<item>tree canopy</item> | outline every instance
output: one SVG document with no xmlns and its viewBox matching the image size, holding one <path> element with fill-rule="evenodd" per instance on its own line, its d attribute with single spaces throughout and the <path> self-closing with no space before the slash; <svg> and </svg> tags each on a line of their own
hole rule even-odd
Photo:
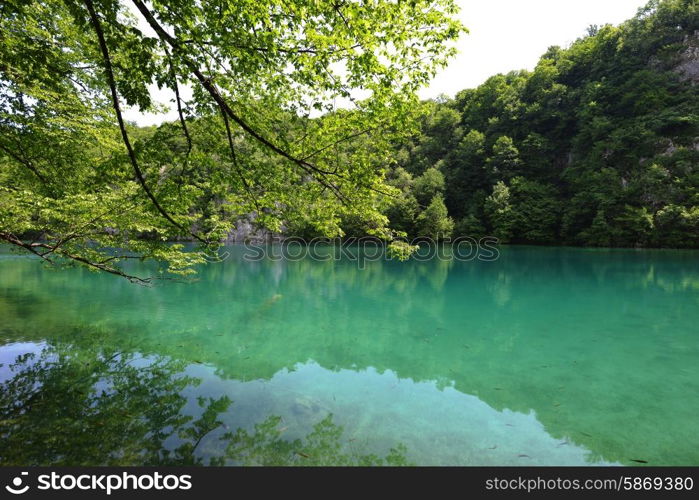
<svg viewBox="0 0 699 500">
<path fill-rule="evenodd" d="M 454 223 L 454 234 L 476 237 L 488 234 L 510 243 L 643 247 L 699 247 L 699 59 L 699 6 L 695 0 L 652 0 L 635 17 L 619 26 L 593 26 L 568 48 L 550 47 L 533 71 L 515 71 L 494 76 L 475 89 L 464 89 L 452 99 L 424 102 L 420 130 L 409 139 L 396 144 L 397 165 L 391 177 L 436 178 L 435 168 L 445 179 L 444 202 Z M 429 202 L 422 198 L 423 207 L 411 208 L 404 203 L 388 212 L 408 234 L 420 236 L 425 228 L 420 219 Z M 405 195 L 419 198 L 424 182 L 415 182 Z"/>
<path fill-rule="evenodd" d="M 252 2 L 173 0 L 8 0 L 0 8 L 0 238 L 54 263 L 70 262 L 121 275 L 124 259 L 158 259 L 164 273 L 188 274 L 244 219 L 269 231 L 298 236 L 375 236 L 404 258 L 411 249 L 401 238 L 495 235 L 503 242 L 610 246 L 699 247 L 699 61 L 699 10 L 693 0 L 651 0 L 635 17 L 618 26 L 592 26 L 568 48 L 550 47 L 533 70 L 494 75 L 477 88 L 460 91 L 455 97 L 419 102 L 415 94 L 454 53 L 451 43 L 465 28 L 456 20 L 454 0 L 393 2 L 388 0 L 336 1 L 265 0 Z M 122 111 L 127 106 L 146 111 L 155 109 L 153 94 L 158 87 L 171 90 L 180 119 L 151 128 L 124 122 Z M 197 241 L 198 251 L 186 251 L 172 241 Z"/>
<path fill-rule="evenodd" d="M 391 145 L 415 128 L 416 92 L 455 51 L 449 44 L 465 29 L 455 18 L 454 0 L 362 1 L 213 0 L 205 3 L 192 0 L 8 0 L 0 8 L 0 238 L 52 262 L 78 262 L 91 268 L 123 275 L 119 262 L 131 258 L 153 258 L 164 262 L 163 271 L 185 274 L 228 234 L 242 216 L 251 215 L 259 226 L 275 231 L 300 220 L 325 236 L 343 236 L 342 220 L 353 219 L 369 234 L 390 241 L 398 234 L 390 229 L 383 208 L 398 192 L 384 178 L 393 160 Z M 154 110 L 154 87 L 172 90 L 180 119 L 153 130 L 141 130 L 123 120 L 125 106 Z M 181 246 L 167 244 L 176 239 L 198 241 L 201 251 L 183 252 Z M 183 99 L 183 88 L 192 88 L 192 99 Z"/>
</svg>

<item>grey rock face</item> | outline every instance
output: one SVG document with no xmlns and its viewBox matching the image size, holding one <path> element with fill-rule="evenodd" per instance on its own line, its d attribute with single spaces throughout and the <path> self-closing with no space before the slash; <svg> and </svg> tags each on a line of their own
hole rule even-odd
<svg viewBox="0 0 699 500">
<path fill-rule="evenodd" d="M 675 67 L 675 71 L 681 75 L 683 80 L 689 80 L 694 84 L 699 83 L 699 30 L 690 36 L 685 37 L 685 44 L 688 46 L 682 52 L 680 56 L 680 63 Z"/>
</svg>

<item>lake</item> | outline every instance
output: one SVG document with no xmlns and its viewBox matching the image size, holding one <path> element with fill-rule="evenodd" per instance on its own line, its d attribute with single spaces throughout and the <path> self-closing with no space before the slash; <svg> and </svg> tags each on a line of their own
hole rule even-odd
<svg viewBox="0 0 699 500">
<path fill-rule="evenodd" d="M 4 250 L 0 257 L 0 463 L 5 464 L 271 464 L 396 463 L 460 465 L 699 465 L 699 251 L 503 247 L 497 260 L 371 261 L 360 267 L 354 260 L 273 259 L 245 260 L 243 246 L 230 246 L 228 259 L 199 268 L 196 282 L 163 281 L 149 288 L 83 269 L 51 270 L 34 259 Z M 129 271 L 148 270 L 147 264 L 129 264 Z"/>
</svg>

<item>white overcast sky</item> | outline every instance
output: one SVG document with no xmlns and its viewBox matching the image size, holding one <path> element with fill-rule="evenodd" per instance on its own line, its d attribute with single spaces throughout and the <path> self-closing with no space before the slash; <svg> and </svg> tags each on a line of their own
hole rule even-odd
<svg viewBox="0 0 699 500">
<path fill-rule="evenodd" d="M 444 94 L 452 96 L 461 89 L 476 87 L 492 75 L 518 69 L 533 69 L 541 55 L 552 45 L 567 46 L 583 34 L 590 24 L 617 24 L 633 16 L 639 8 L 646 4 L 648 0 L 456 0 L 461 7 L 460 18 L 469 30 L 469 34 L 463 35 L 457 45 L 459 53 L 435 78 L 429 87 L 425 88 L 420 94 L 422 98 L 429 98 Z M 133 110 L 125 112 L 125 117 L 142 125 L 156 124 L 166 120 L 177 119 L 174 111 L 164 114 L 142 114 Z M 166 105 L 171 97 L 168 93 L 158 92 L 155 99 Z"/>
</svg>

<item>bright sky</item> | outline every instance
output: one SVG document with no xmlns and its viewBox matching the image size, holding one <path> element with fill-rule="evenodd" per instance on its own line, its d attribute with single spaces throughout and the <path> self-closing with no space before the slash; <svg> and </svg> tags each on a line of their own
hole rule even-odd
<svg viewBox="0 0 699 500">
<path fill-rule="evenodd" d="M 634 16 L 638 8 L 646 4 L 648 0 L 457 0 L 461 7 L 460 19 L 469 30 L 469 34 L 463 36 L 457 45 L 459 53 L 420 95 L 424 98 L 435 97 L 441 93 L 452 96 L 460 90 L 477 86 L 493 75 L 519 69 L 533 69 L 539 58 L 551 45 L 566 47 L 586 32 L 586 28 L 591 25 L 618 24 Z"/>
<path fill-rule="evenodd" d="M 585 33 L 587 27 L 592 24 L 617 24 L 633 16 L 639 8 L 646 4 L 648 0 L 456 0 L 461 7 L 460 18 L 471 32 L 460 39 L 457 46 L 459 53 L 435 78 L 429 87 L 421 92 L 421 98 L 431 98 L 443 93 L 452 96 L 461 89 L 476 87 L 492 75 L 518 69 L 533 69 L 541 55 L 552 45 L 567 46 Z M 125 114 L 126 119 L 135 121 L 141 125 L 148 125 L 176 119 L 174 109 L 165 114 L 143 114 L 129 109 Z M 159 91 L 155 97 L 160 103 L 168 104 L 171 94 Z"/>
</svg>

